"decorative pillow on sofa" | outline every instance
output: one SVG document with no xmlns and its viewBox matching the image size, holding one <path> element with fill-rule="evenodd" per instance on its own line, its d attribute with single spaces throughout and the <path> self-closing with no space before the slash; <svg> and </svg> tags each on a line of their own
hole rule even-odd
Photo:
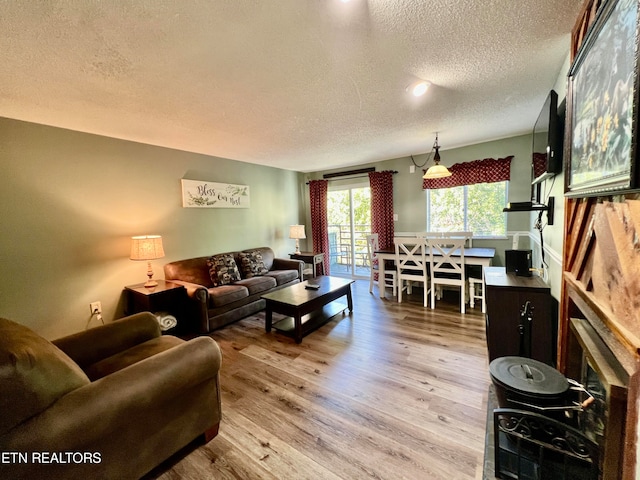
<svg viewBox="0 0 640 480">
<path fill-rule="evenodd" d="M 262 253 L 256 249 L 255 251 L 245 252 L 241 252 L 239 255 L 241 265 L 240 266 L 244 278 L 248 278 L 265 275 L 268 271 L 264 263 Z"/>
<path fill-rule="evenodd" d="M 223 285 L 227 285 L 240 280 L 241 279 L 239 271 L 236 263 L 233 254 L 221 254 L 219 255 L 215 255 L 210 258 L 207 263 L 208 264 L 210 277 L 212 282 L 215 287 Z"/>
</svg>

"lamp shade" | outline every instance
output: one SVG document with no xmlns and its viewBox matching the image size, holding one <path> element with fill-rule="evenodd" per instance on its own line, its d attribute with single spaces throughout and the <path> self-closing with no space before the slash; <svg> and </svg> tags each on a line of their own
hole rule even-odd
<svg viewBox="0 0 640 480">
<path fill-rule="evenodd" d="M 290 228 L 290 233 L 289 238 L 294 239 L 304 239 L 306 238 L 305 231 L 305 226 L 303 225 L 291 225 Z"/>
<path fill-rule="evenodd" d="M 423 178 L 427 179 L 431 179 L 448 177 L 452 175 L 450 171 L 444 166 L 439 164 L 437 164 L 430 167 L 424 174 Z"/>
<path fill-rule="evenodd" d="M 162 237 L 158 235 L 148 235 L 146 236 L 136 236 L 132 237 L 130 259 L 133 260 L 152 260 L 164 257 L 165 255 L 163 248 Z"/>
</svg>

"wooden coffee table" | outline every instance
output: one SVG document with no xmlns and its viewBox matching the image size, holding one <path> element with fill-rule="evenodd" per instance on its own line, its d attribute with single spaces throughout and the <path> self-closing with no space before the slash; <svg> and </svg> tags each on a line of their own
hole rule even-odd
<svg viewBox="0 0 640 480">
<path fill-rule="evenodd" d="M 303 336 L 309 333 L 328 321 L 335 314 L 345 309 L 344 305 L 340 303 L 335 304 L 333 309 L 325 307 L 335 300 L 343 296 L 347 296 L 347 307 L 352 313 L 353 305 L 350 287 L 354 280 L 326 276 L 317 277 L 261 296 L 266 302 L 266 322 L 265 327 L 267 334 L 273 328 L 286 333 L 292 333 L 296 343 L 300 343 Z M 273 312 L 289 316 L 272 325 Z M 308 284 L 316 284 L 321 287 L 317 290 L 312 290 L 305 288 Z"/>
</svg>

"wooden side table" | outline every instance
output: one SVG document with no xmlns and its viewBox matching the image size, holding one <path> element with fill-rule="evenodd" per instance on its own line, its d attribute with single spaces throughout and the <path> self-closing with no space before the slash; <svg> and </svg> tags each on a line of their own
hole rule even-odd
<svg viewBox="0 0 640 480">
<path fill-rule="evenodd" d="M 186 291 L 185 286 L 168 281 L 162 280 L 157 280 L 158 284 L 156 287 L 146 288 L 143 283 L 133 285 L 125 286 L 125 291 L 127 296 L 125 313 L 129 315 L 140 312 L 147 311 L 154 313 L 161 312 L 166 312 L 176 317 L 178 321 L 178 326 L 185 321 L 185 313 Z M 179 327 L 175 327 L 172 331 Z"/>
<path fill-rule="evenodd" d="M 324 252 L 301 252 L 299 253 L 295 253 L 289 254 L 291 259 L 300 260 L 307 264 L 312 265 L 312 276 L 316 278 L 316 265 L 320 264 L 321 268 L 321 275 L 325 275 L 324 266 Z"/>
</svg>

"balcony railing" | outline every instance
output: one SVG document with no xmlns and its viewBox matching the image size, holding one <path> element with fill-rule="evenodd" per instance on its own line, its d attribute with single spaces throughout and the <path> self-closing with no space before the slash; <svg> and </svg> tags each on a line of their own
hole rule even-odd
<svg viewBox="0 0 640 480">
<path fill-rule="evenodd" d="M 370 273 L 370 267 L 367 252 L 366 238 L 371 232 L 371 225 L 354 225 L 354 232 L 352 236 L 350 225 L 332 224 L 328 226 L 330 253 L 329 251 L 330 270 L 332 275 L 352 275 L 369 277 Z"/>
</svg>

